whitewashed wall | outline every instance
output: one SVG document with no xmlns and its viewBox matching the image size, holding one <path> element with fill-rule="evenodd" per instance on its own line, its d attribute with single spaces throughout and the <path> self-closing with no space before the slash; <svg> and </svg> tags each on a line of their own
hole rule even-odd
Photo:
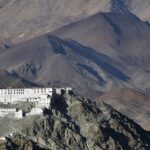
<svg viewBox="0 0 150 150">
<path fill-rule="evenodd" d="M 12 103 L 16 101 L 24 101 L 31 100 L 31 99 L 36 101 L 36 98 L 41 97 L 41 95 L 48 95 L 52 96 L 52 88 L 28 88 L 24 89 L 0 89 L 0 102 L 7 103 Z"/>
</svg>

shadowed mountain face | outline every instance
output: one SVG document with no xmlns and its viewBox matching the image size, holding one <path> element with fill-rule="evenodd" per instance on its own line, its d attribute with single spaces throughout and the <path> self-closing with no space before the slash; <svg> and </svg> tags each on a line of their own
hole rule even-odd
<svg viewBox="0 0 150 150">
<path fill-rule="evenodd" d="M 0 59 L 1 69 L 7 69 L 9 72 L 17 74 L 19 76 L 36 83 L 48 86 L 70 86 L 76 89 L 81 89 L 81 94 L 85 93 L 89 95 L 93 92 L 98 92 L 109 89 L 114 86 L 118 86 L 122 85 L 131 86 L 129 83 L 130 77 L 122 70 L 118 66 L 118 62 L 107 56 L 103 54 L 97 52 L 91 48 L 82 45 L 74 41 L 70 40 L 63 40 L 53 36 L 46 35 L 31 40 L 19 45 L 9 49 L 0 55 Z"/>
<path fill-rule="evenodd" d="M 20 77 L 15 74 L 11 74 L 6 71 L 2 70 L 0 72 L 0 88 L 6 88 L 11 87 L 15 88 L 24 87 L 22 88 L 27 87 L 32 87 L 37 86 L 37 85 L 24 79 Z"/>
<path fill-rule="evenodd" d="M 92 48 L 99 53 L 106 55 L 110 57 L 118 63 L 118 67 L 126 73 L 129 77 L 133 79 L 130 83 L 135 86 L 143 90 L 147 90 L 150 86 L 148 81 L 150 77 L 149 71 L 150 63 L 150 53 L 149 49 L 150 43 L 149 44 L 150 38 L 150 26 L 146 23 L 143 22 L 135 16 L 131 14 L 106 13 L 99 13 L 86 19 L 69 25 L 62 28 L 51 33 L 62 38 L 70 39 L 74 39 L 82 44 Z"/>
<path fill-rule="evenodd" d="M 124 58 L 127 61 L 133 65 L 141 66 L 145 68 L 149 67 L 150 62 L 149 58 L 150 54 L 149 48 L 150 34 L 150 26 L 146 23 L 143 22 L 135 16 L 131 14 L 106 13 L 99 13 L 97 14 L 92 16 L 84 20 L 74 23 L 71 24 L 56 31 L 52 33 L 60 37 L 65 38 L 70 38 L 75 40 L 83 44 L 84 45 L 91 47 L 96 50 L 96 51 L 101 53 L 105 53 L 112 56 L 112 54 L 114 55 L 117 51 L 120 53 L 128 55 L 128 57 Z M 144 54 L 143 52 L 144 49 Z"/>
</svg>

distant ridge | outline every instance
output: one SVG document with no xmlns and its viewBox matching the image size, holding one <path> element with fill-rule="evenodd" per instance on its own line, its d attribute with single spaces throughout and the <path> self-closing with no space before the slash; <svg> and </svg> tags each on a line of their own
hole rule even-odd
<svg viewBox="0 0 150 150">
<path fill-rule="evenodd" d="M 1 36 L 4 38 L 10 38 L 13 44 L 19 43 L 35 37 L 54 30 L 69 24 L 89 17 L 97 13 L 102 12 L 128 13 L 133 13 L 138 17 L 145 21 L 150 21 L 150 0 L 87 0 L 83 1 L 79 0 L 74 1 L 72 0 L 50 0 L 52 1 L 46 0 L 31 0 L 33 1 L 27 0 L 0 0 L 0 26 Z"/>
</svg>

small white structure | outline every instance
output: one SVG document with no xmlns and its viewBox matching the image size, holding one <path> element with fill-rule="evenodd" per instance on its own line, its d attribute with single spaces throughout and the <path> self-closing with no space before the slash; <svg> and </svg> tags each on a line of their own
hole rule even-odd
<svg viewBox="0 0 150 150">
<path fill-rule="evenodd" d="M 71 92 L 72 88 L 68 87 L 65 88 L 55 88 L 55 90 L 57 94 L 61 94 L 62 89 L 63 90 L 66 91 L 67 95 L 69 92 L 70 90 Z"/>
<path fill-rule="evenodd" d="M 0 117 L 5 117 L 12 118 L 16 118 L 21 119 L 23 117 L 23 113 L 22 110 L 17 111 L 16 108 L 0 108 Z"/>
<path fill-rule="evenodd" d="M 13 116 L 16 111 L 16 109 L 14 108 L 0 108 L 0 117 L 13 117 Z"/>
<path fill-rule="evenodd" d="M 23 111 L 21 110 L 18 111 L 14 113 L 14 118 L 21 119 L 23 118 Z"/>
<path fill-rule="evenodd" d="M 0 140 L 5 141 L 6 140 L 5 137 L 0 137 Z"/>
<path fill-rule="evenodd" d="M 26 116 L 38 115 L 43 113 L 43 109 L 39 108 L 32 108 L 31 112 L 26 114 Z"/>
</svg>

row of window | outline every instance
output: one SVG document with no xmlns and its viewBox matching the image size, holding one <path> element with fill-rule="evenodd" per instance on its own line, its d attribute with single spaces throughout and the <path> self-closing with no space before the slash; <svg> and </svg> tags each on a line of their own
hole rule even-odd
<svg viewBox="0 0 150 150">
<path fill-rule="evenodd" d="M 6 92 L 8 93 L 4 92 L 6 93 L 0 93 L 1 95 L 5 95 L 16 94 L 24 94 L 24 92 Z"/>
<path fill-rule="evenodd" d="M 35 92 L 44 92 L 51 91 L 52 93 L 52 90 L 47 88 L 40 88 L 42 89 L 36 88 L 38 89 L 10 89 L 0 90 L 0 93 L 7 92 L 5 93 L 12 92 L 23 92 L 27 90 L 33 90 Z"/>
<path fill-rule="evenodd" d="M 37 106 L 46 106 L 50 104 L 48 103 L 44 103 L 40 104 L 42 103 L 39 104 L 38 102 Z"/>
<path fill-rule="evenodd" d="M 34 93 L 41 93 L 52 92 L 52 90 L 50 89 L 43 88 L 41 89 L 34 89 Z"/>
<path fill-rule="evenodd" d="M 28 94 L 26 92 L 22 91 L 15 91 L 17 92 L 13 91 L 15 92 L 11 91 L 13 92 L 9 91 L 11 92 L 1 92 L 0 95 L 4 95 L 17 94 Z M 44 92 L 34 92 L 35 94 L 40 93 L 38 94 L 42 93 L 40 94 L 44 93 L 42 94 L 46 93 L 45 94 L 47 93 L 43 91 Z M 28 93 L 31 94 L 33 93 Z"/>
<path fill-rule="evenodd" d="M 49 99 L 45 99 L 37 98 L 27 98 L 27 101 L 51 101 Z"/>
</svg>

